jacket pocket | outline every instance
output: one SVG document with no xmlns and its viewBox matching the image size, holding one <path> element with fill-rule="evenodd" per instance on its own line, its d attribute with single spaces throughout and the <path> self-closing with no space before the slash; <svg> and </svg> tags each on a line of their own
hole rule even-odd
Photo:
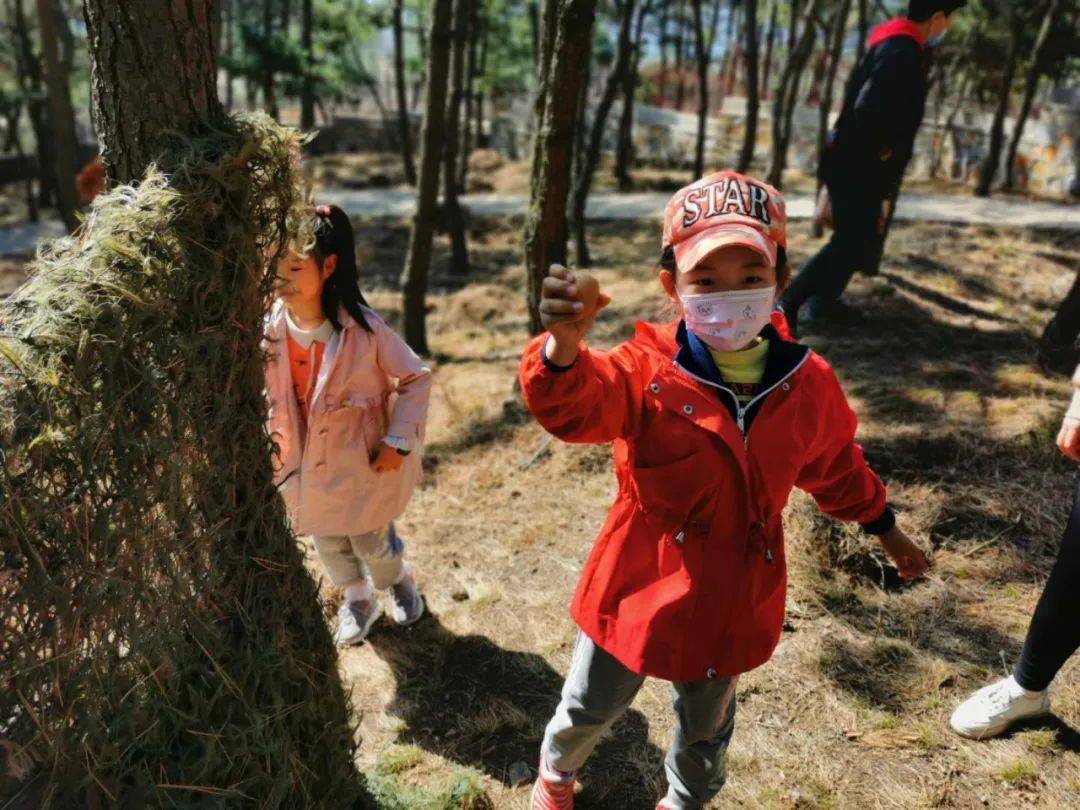
<svg viewBox="0 0 1080 810">
<path fill-rule="evenodd" d="M 682 521 L 693 511 L 708 488 L 717 486 L 715 479 L 709 478 L 707 470 L 702 469 L 703 460 L 700 452 L 696 450 L 675 461 L 653 466 L 632 466 L 631 474 L 637 502 L 646 513 L 658 512 L 668 520 Z"/>
<path fill-rule="evenodd" d="M 325 425 L 326 456 L 330 474 L 335 477 L 368 476 L 373 474 L 370 467 L 370 454 L 376 445 L 369 443 L 366 426 L 368 419 L 366 409 L 344 405 L 324 415 Z"/>
</svg>

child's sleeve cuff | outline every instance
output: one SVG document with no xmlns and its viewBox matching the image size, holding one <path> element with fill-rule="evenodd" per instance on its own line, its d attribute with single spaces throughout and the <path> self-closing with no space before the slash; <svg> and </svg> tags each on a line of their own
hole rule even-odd
<svg viewBox="0 0 1080 810">
<path fill-rule="evenodd" d="M 547 352 L 547 346 L 551 339 L 550 336 L 540 346 L 540 352 L 543 364 L 550 371 L 559 373 L 568 371 L 573 368 L 577 361 L 577 357 L 568 365 L 560 365 L 553 362 L 549 359 Z"/>
<path fill-rule="evenodd" d="M 895 527 L 896 521 L 895 514 L 890 507 L 886 506 L 884 511 L 879 517 L 872 521 L 861 524 L 863 530 L 872 535 L 881 535 L 886 533 Z"/>
</svg>

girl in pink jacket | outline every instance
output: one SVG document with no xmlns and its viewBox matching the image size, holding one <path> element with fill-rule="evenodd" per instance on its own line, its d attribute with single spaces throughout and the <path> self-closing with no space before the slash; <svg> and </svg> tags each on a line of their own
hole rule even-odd
<svg viewBox="0 0 1080 810">
<path fill-rule="evenodd" d="M 289 249 L 277 263 L 276 299 L 265 325 L 267 345 L 268 431 L 276 443 L 275 480 L 287 506 L 294 532 L 313 535 L 315 547 L 331 581 L 345 592 L 334 640 L 340 645 L 360 644 L 383 611 L 374 590 L 389 589 L 392 618 L 400 625 L 409 625 L 423 616 L 424 603 L 392 521 L 404 510 L 421 475 L 420 455 L 431 385 L 431 372 L 416 355 L 367 304 L 359 288 L 352 227 L 346 214 L 337 206 L 320 206 L 315 211 L 314 246 L 305 254 Z"/>
</svg>

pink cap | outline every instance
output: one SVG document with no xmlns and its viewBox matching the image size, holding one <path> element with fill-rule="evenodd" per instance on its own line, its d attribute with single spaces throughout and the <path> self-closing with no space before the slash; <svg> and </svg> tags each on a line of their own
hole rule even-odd
<svg viewBox="0 0 1080 810">
<path fill-rule="evenodd" d="M 678 191 L 671 199 L 665 209 L 662 248 L 673 247 L 678 268 L 688 271 L 713 252 L 727 246 L 745 246 L 758 252 L 773 266 L 777 265 L 777 247 L 786 247 L 786 213 L 782 194 L 771 186 L 736 172 L 723 171 L 702 178 Z"/>
</svg>

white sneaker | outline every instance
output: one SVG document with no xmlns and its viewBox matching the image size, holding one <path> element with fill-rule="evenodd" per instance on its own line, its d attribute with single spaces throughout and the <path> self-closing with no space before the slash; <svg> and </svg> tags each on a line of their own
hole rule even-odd
<svg viewBox="0 0 1080 810">
<path fill-rule="evenodd" d="M 401 581 L 391 587 L 391 615 L 396 624 L 400 626 L 407 626 L 415 623 L 422 617 L 425 611 L 424 599 L 419 593 L 411 568 L 406 568 Z"/>
<path fill-rule="evenodd" d="M 961 736 L 974 739 L 984 739 L 1000 735 L 1016 722 L 1046 714 L 1051 710 L 1048 689 L 1030 697 L 1011 676 L 979 690 L 956 708 L 950 719 L 951 728 Z"/>
<path fill-rule="evenodd" d="M 366 600 L 352 601 L 343 604 L 339 609 L 338 624 L 334 637 L 335 643 L 339 646 L 348 646 L 361 643 L 368 635 L 372 627 L 382 614 L 383 610 L 377 599 L 371 598 Z"/>
</svg>

